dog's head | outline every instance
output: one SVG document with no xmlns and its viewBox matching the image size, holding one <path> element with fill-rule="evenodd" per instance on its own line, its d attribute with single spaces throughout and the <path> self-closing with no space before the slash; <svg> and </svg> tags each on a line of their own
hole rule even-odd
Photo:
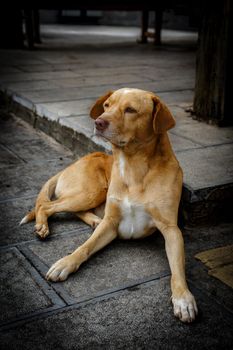
<svg viewBox="0 0 233 350">
<path fill-rule="evenodd" d="M 130 142 L 139 143 L 143 143 L 150 139 L 156 134 L 164 133 L 175 125 L 175 121 L 169 110 L 163 102 L 155 95 L 153 93 L 137 89 L 123 88 L 113 92 L 109 92 L 97 100 L 91 109 L 90 115 L 95 121 L 95 134 L 101 136 L 108 140 L 114 145 L 122 147 L 129 144 Z"/>
</svg>

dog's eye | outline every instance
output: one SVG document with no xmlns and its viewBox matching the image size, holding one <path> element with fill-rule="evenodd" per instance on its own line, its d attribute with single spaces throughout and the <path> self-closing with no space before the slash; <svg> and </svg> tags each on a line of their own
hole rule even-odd
<svg viewBox="0 0 233 350">
<path fill-rule="evenodd" d="M 136 113 L 137 112 L 134 108 L 130 107 L 126 107 L 128 108 L 125 108 L 124 112 L 127 113 Z"/>
<path fill-rule="evenodd" d="M 106 102 L 104 105 L 105 108 L 108 108 L 109 106 L 108 102 L 107 104 Z"/>
</svg>

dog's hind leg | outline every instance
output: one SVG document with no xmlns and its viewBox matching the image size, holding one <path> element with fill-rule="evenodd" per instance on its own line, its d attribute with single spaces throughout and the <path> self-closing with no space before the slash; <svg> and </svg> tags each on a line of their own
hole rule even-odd
<svg viewBox="0 0 233 350">
<path fill-rule="evenodd" d="M 54 176 L 45 183 L 40 192 L 36 201 L 35 212 L 35 217 L 36 221 L 35 230 L 39 237 L 44 238 L 49 234 L 48 219 L 48 217 L 51 215 L 47 215 L 46 211 L 46 207 L 50 205 L 50 203 L 54 203 L 51 200 L 54 194 L 57 183 L 59 177 L 62 172 L 60 172 Z"/>
<path fill-rule="evenodd" d="M 96 224 L 96 226 L 100 223 L 101 219 L 94 214 L 90 212 L 91 208 L 95 208 L 105 201 L 106 197 L 106 191 L 101 191 L 98 193 L 81 193 L 77 196 L 73 196 L 61 197 L 53 201 L 49 201 L 45 202 L 38 208 L 36 216 L 36 232 L 42 239 L 46 237 L 49 233 L 47 219 L 52 215 L 56 213 L 63 212 L 72 212 L 78 215 L 82 219 L 87 220 L 88 225 Z"/>
</svg>

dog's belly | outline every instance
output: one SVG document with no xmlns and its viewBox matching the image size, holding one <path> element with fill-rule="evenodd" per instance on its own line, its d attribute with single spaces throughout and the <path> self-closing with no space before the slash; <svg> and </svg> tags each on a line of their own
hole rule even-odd
<svg viewBox="0 0 233 350">
<path fill-rule="evenodd" d="M 134 239 L 141 238 L 153 232 L 154 224 L 152 217 L 147 213 L 142 205 L 133 203 L 127 197 L 120 203 L 121 215 L 122 215 L 120 223 L 119 222 L 118 233 L 119 237 L 123 239 L 129 239 L 133 238 Z"/>
</svg>

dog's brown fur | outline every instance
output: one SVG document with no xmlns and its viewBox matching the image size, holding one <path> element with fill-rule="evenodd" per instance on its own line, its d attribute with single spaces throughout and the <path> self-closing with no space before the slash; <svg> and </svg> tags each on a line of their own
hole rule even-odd
<svg viewBox="0 0 233 350">
<path fill-rule="evenodd" d="M 112 145 L 113 156 L 109 156 L 102 153 L 95 153 L 84 157 L 49 180 L 42 189 L 37 199 L 35 210 L 27 215 L 21 223 L 28 222 L 35 217 L 37 234 L 44 239 L 49 233 L 47 218 L 52 214 L 63 211 L 74 212 L 84 221 L 95 228 L 91 237 L 71 254 L 57 261 L 49 270 L 47 274 L 47 279 L 53 281 L 61 281 L 66 279 L 70 273 L 77 271 L 80 265 L 96 252 L 118 237 L 125 239 L 134 238 L 142 238 L 154 232 L 157 227 L 165 238 L 165 246 L 172 274 L 171 285 L 174 314 L 184 322 L 190 322 L 194 320 L 197 313 L 197 308 L 195 300 L 188 288 L 185 277 L 185 268 L 184 247 L 182 235 L 177 225 L 178 210 L 182 187 L 182 171 L 170 145 L 167 131 L 174 126 L 175 122 L 168 108 L 153 93 L 137 89 L 129 89 L 125 88 L 107 94 L 98 99 L 91 110 L 91 117 L 96 119 L 96 134 L 110 141 Z M 95 210 L 106 201 L 105 212 L 103 219 L 96 215 Z M 52 194 L 57 198 L 51 201 Z"/>
</svg>

